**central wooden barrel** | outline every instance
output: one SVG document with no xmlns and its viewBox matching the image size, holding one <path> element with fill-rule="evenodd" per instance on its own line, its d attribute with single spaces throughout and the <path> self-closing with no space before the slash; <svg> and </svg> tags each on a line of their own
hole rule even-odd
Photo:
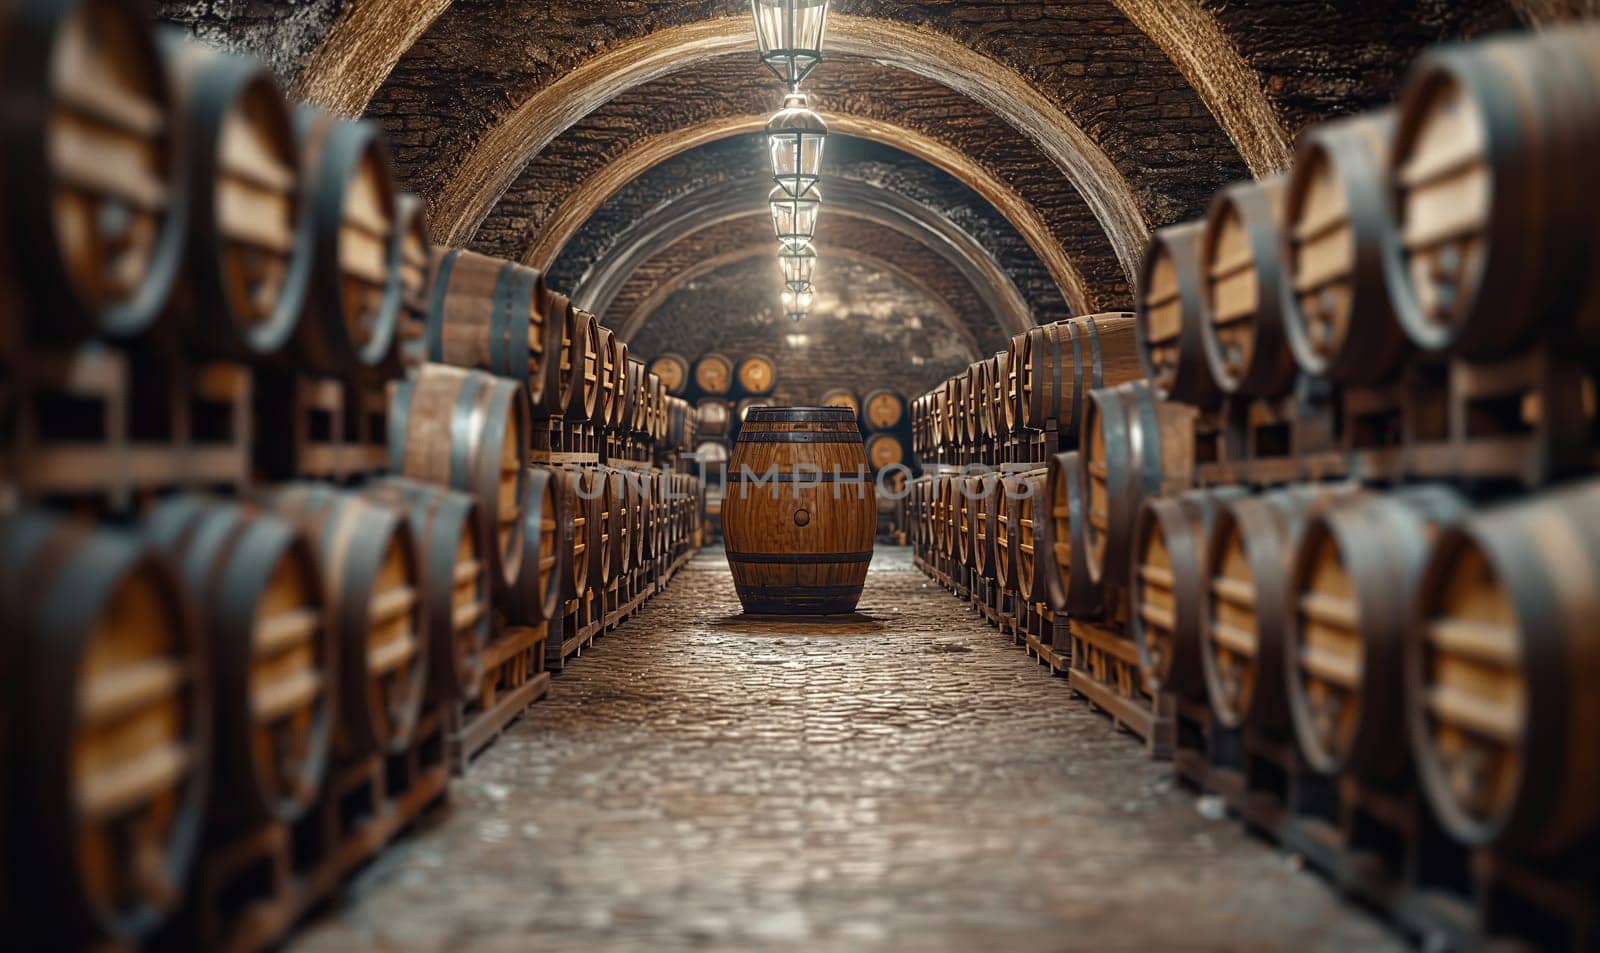
<svg viewBox="0 0 1600 953">
<path fill-rule="evenodd" d="M 858 602 L 872 554 L 876 523 L 875 491 L 868 478 L 865 451 L 854 412 L 846 408 L 759 408 L 751 408 L 729 462 L 722 520 L 726 550 L 738 594 L 747 612 L 770 614 L 837 614 L 853 612 Z"/>
</svg>

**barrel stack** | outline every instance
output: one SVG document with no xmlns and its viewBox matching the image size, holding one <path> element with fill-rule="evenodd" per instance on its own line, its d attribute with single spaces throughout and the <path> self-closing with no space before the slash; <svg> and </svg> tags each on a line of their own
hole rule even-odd
<svg viewBox="0 0 1600 953">
<path fill-rule="evenodd" d="M 44 0 L 0 13 L 0 407 L 7 411 L 0 477 L 8 501 L 0 532 L 0 897 L 0 924 L 25 947 L 263 949 L 279 944 L 291 926 L 447 794 L 447 780 L 549 688 L 548 661 L 558 665 L 665 585 L 698 544 L 699 480 L 677 463 L 696 443 L 695 414 L 609 330 L 521 265 L 430 245 L 424 203 L 398 189 L 380 129 L 289 102 L 265 65 L 160 33 L 130 5 L 108 0 Z"/>
<path fill-rule="evenodd" d="M 1091 523 L 1068 514 L 1088 513 L 1086 491 L 1097 486 L 1104 497 L 1107 475 L 1120 487 L 1160 463 L 1162 447 L 1149 434 L 1168 436 L 1182 428 L 1156 422 L 1170 414 L 1141 382 L 1132 312 L 1085 315 L 1014 335 L 1006 350 L 979 361 L 908 404 L 911 449 L 924 468 L 908 495 L 929 527 L 914 533 L 918 565 L 1056 672 L 1073 675 L 1075 688 L 1091 694 L 1098 683 L 1088 670 L 1072 672 L 1074 638 L 1109 638 L 1113 647 L 1093 668 L 1098 673 L 1128 657 L 1118 618 L 1088 609 L 1087 576 L 1074 577 L 1073 548 L 1083 552 Z M 1090 413 L 1098 397 L 1107 402 L 1113 424 L 1093 442 L 1087 429 L 1100 415 Z M 1125 546 L 1117 524 L 1107 530 L 1105 516 L 1099 519 L 1101 546 Z M 979 516 L 979 530 L 963 537 L 961 520 L 968 511 Z M 1068 589 L 1083 600 L 1069 619 Z M 1119 497 L 1115 520 L 1125 520 L 1126 498 Z M 1167 468 L 1183 469 L 1174 449 Z M 1082 575 L 1090 564 L 1080 556 L 1076 572 Z"/>
<path fill-rule="evenodd" d="M 1178 776 L 1388 915 L 1413 936 L 1463 949 L 1508 939 L 1543 948 L 1583 948 L 1595 938 L 1600 822 L 1592 792 L 1600 762 L 1595 693 L 1582 687 L 1596 670 L 1600 604 L 1600 444 L 1597 255 L 1586 169 L 1600 137 L 1600 31 L 1590 25 L 1437 48 L 1415 63 L 1397 106 L 1306 129 L 1288 173 L 1222 188 L 1203 219 L 1156 229 L 1141 265 L 1126 349 L 1093 317 L 1031 330 L 1011 342 L 1007 387 L 995 393 L 992 363 L 981 361 L 911 403 L 915 450 L 933 463 L 908 496 L 917 564 L 1004 627 L 1027 632 L 1034 602 L 1068 639 L 1028 646 L 1069 673 L 1069 685 L 1173 762 Z M 1013 490 L 999 530 L 987 531 L 990 495 Z M 970 473 L 975 463 L 1014 470 L 995 483 Z"/>
</svg>

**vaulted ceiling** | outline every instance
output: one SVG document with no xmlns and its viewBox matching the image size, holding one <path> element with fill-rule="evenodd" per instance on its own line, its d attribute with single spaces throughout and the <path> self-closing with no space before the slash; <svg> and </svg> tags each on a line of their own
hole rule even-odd
<svg viewBox="0 0 1600 953">
<path fill-rule="evenodd" d="M 824 183 L 823 278 L 871 280 L 879 298 L 898 292 L 923 333 L 944 333 L 966 354 L 988 353 L 1022 325 L 1130 304 L 1130 275 L 1151 229 L 1202 214 L 1210 195 L 1226 181 L 1286 169 L 1295 133 L 1313 121 L 1391 100 L 1411 59 L 1428 43 L 1587 14 L 1594 0 L 1064 0 L 834 0 L 825 62 L 805 86 L 833 132 Z M 731 307 L 726 282 L 774 256 L 763 205 L 765 160 L 756 132 L 780 103 L 782 89 L 757 62 L 746 0 L 303 0 L 289 5 L 242 0 L 163 0 L 160 12 L 212 42 L 263 54 L 295 93 L 343 113 L 372 117 L 385 127 L 402 181 L 431 200 L 434 239 L 529 262 L 630 335 L 666 346 L 652 323 L 674 314 Z"/>
</svg>

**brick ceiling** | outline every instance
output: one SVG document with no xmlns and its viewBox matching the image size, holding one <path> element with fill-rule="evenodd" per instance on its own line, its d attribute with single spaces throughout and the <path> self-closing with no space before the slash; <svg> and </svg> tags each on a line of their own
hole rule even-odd
<svg viewBox="0 0 1600 953">
<path fill-rule="evenodd" d="M 1034 321 L 1129 305 L 1129 272 L 1149 230 L 1202 213 L 1208 197 L 1221 183 L 1285 167 L 1294 135 L 1308 123 L 1392 99 L 1408 62 L 1428 43 L 1585 13 L 1591 0 L 1428 0 L 1331 4 L 1323 0 L 946 0 L 834 0 L 828 60 L 807 84 L 814 106 L 834 124 L 828 171 L 852 196 L 824 226 L 843 279 L 879 274 L 876 294 L 904 296 L 899 307 L 961 349 L 988 348 L 1021 309 Z M 729 218 L 728 211 L 764 163 L 751 133 L 780 102 L 780 89 L 754 61 L 747 2 L 735 0 L 159 0 L 160 13 L 209 41 L 262 55 L 296 93 L 344 112 L 364 114 L 385 126 L 402 182 L 433 200 L 435 238 L 538 264 L 569 290 L 599 278 L 609 301 L 606 321 L 665 347 L 655 314 L 718 310 L 730 279 L 756 274 L 762 260 L 738 254 L 762 239 L 760 214 Z M 637 241 L 645 220 L 662 225 L 660 242 Z"/>
</svg>

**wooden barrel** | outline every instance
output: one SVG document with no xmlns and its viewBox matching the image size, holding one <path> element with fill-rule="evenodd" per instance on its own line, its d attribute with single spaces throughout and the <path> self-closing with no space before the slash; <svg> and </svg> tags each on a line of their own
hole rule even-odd
<svg viewBox="0 0 1600 953">
<path fill-rule="evenodd" d="M 686 401 L 677 397 L 667 397 L 666 408 L 668 422 L 666 442 L 670 449 L 685 452 L 691 449 L 698 433 L 697 424 L 697 416 Z"/>
<path fill-rule="evenodd" d="M 421 596 L 426 615 L 425 639 L 428 662 L 428 699 L 436 703 L 451 703 L 478 697 L 484 673 L 483 653 L 492 636 L 492 592 L 475 498 L 466 493 L 400 477 L 387 477 L 367 485 L 361 492 L 369 499 L 407 517 L 418 548 Z"/>
<path fill-rule="evenodd" d="M 1089 391 L 1139 379 L 1142 372 L 1139 365 L 1134 315 L 1124 312 L 1114 312 L 1081 317 L 1029 330 L 1023 352 L 1023 366 L 1019 383 L 1024 425 L 1038 431 L 1054 426 L 1065 440 L 1075 440 Z"/>
<path fill-rule="evenodd" d="M 560 590 L 563 601 L 579 598 L 588 588 L 594 547 L 592 541 L 595 528 L 589 521 L 589 504 L 584 498 L 596 478 L 589 476 L 594 471 L 583 469 L 561 468 L 551 471 L 553 493 L 558 515 L 559 543 L 563 555 Z"/>
<path fill-rule="evenodd" d="M 425 352 L 429 361 L 482 370 L 516 381 L 526 389 L 532 407 L 548 414 L 556 407 L 556 362 L 548 357 L 560 347 L 556 329 L 546 321 L 541 309 L 545 283 L 539 271 L 508 261 L 460 249 L 434 249 L 434 272 L 425 331 Z"/>
<path fill-rule="evenodd" d="M 521 571 L 524 523 L 522 511 L 527 473 L 529 418 L 526 390 L 514 382 L 479 372 L 429 363 L 392 390 L 389 418 L 390 469 L 393 473 L 472 493 L 477 499 L 491 580 L 497 599 L 514 590 Z"/>
<path fill-rule="evenodd" d="M 1083 464 L 1078 450 L 1055 455 L 1047 463 L 1046 491 L 1048 503 L 1050 557 L 1037 565 L 1036 571 L 1044 575 L 1044 591 L 1053 610 L 1095 619 L 1103 610 L 1101 590 L 1089 577 L 1087 556 L 1088 502 L 1083 483 Z"/>
<path fill-rule="evenodd" d="M 1006 351 L 999 351 L 988 360 L 989 369 L 988 374 L 989 391 L 987 397 L 988 410 L 987 417 L 990 428 L 989 436 L 997 441 L 1009 438 L 1011 431 L 1005 412 L 1006 397 L 1009 389 L 1008 381 L 1009 371 Z"/>
<path fill-rule="evenodd" d="M 1187 405 L 1159 401 L 1147 383 L 1141 381 L 1089 392 L 1084 419 L 1083 466 L 1088 515 L 1085 533 L 1087 568 L 1091 581 L 1126 586 L 1129 578 L 1131 545 L 1139 507 L 1145 497 L 1174 493 L 1191 485 L 1193 474 L 1193 410 Z"/>
<path fill-rule="evenodd" d="M 1284 315 L 1289 305 L 1289 286 L 1280 248 L 1286 178 L 1280 175 L 1256 181 L 1237 183 L 1218 191 L 1210 207 L 1200 249 L 1205 315 L 1202 338 L 1211 375 L 1223 393 L 1272 398 L 1286 393 L 1292 385 L 1295 369 L 1287 338 Z"/>
<path fill-rule="evenodd" d="M 630 395 L 628 412 L 623 427 L 624 431 L 634 436 L 640 436 L 644 429 L 644 421 L 648 413 L 648 393 L 646 387 L 646 378 L 647 372 L 642 361 L 630 359 L 627 371 L 626 386 Z"/>
<path fill-rule="evenodd" d="M 1027 523 L 1023 525 L 1024 510 L 1021 505 L 1024 498 L 1033 491 L 1027 473 L 1011 473 L 1001 476 L 994 491 L 992 507 L 995 512 L 993 551 L 994 578 L 1005 590 L 1017 592 L 1021 589 L 1020 562 L 1021 547 L 1025 544 L 1032 555 L 1032 506 L 1026 509 Z M 1041 468 L 1036 471 L 1041 488 L 1046 471 Z"/>
<path fill-rule="evenodd" d="M 904 446 L 899 436 L 893 433 L 877 433 L 867 438 L 865 446 L 868 462 L 874 473 L 897 465 L 904 465 L 906 458 Z"/>
<path fill-rule="evenodd" d="M 679 354 L 669 352 L 661 355 L 650 362 L 647 368 L 659 376 L 671 395 L 683 396 L 690 380 L 690 369 L 688 360 Z"/>
<path fill-rule="evenodd" d="M 1003 488 L 1000 475 L 992 471 L 968 477 L 966 483 L 966 505 L 969 511 L 968 522 L 972 551 L 972 567 L 978 575 L 990 580 L 997 579 L 997 560 L 995 550 L 999 535 L 999 516 L 1004 507 Z"/>
<path fill-rule="evenodd" d="M 626 575 L 637 566 L 639 527 L 637 521 L 638 492 L 629 472 L 622 468 L 609 468 L 607 475 L 609 483 L 608 503 L 609 529 L 609 540 L 612 546 L 612 562 L 615 577 Z"/>
<path fill-rule="evenodd" d="M 181 495 L 165 501 L 146 518 L 142 533 L 178 566 L 204 634 L 213 685 L 213 775 L 208 824 L 217 831 L 234 833 L 267 821 L 292 822 L 302 816 L 320 794 L 328 762 L 335 708 L 337 641 L 333 633 L 316 544 L 303 531 L 272 515 L 236 504 Z"/>
<path fill-rule="evenodd" d="M 1207 601 L 1201 637 L 1203 667 L 1212 717 L 1228 729 L 1249 726 L 1264 736 L 1287 740 L 1293 733 L 1288 709 L 1286 660 L 1291 611 L 1289 584 L 1290 561 L 1306 521 L 1350 491 L 1346 488 L 1300 486 L 1227 501 L 1216 512 L 1206 546 Z"/>
<path fill-rule="evenodd" d="M 580 496 L 584 501 L 591 530 L 590 565 L 589 577 L 591 587 L 604 587 L 614 580 L 620 571 L 622 543 L 622 529 L 620 524 L 623 514 L 617 498 L 617 486 L 613 479 L 614 471 L 608 465 L 585 469 Z"/>
<path fill-rule="evenodd" d="M 820 402 L 823 407 L 848 408 L 855 414 L 859 414 L 860 405 L 853 391 L 843 388 L 836 388 L 825 391 L 821 396 Z"/>
<path fill-rule="evenodd" d="M 396 211 L 393 177 L 382 133 L 374 122 L 345 120 L 309 105 L 301 105 L 294 116 L 300 137 L 314 254 L 306 305 L 298 326 L 297 352 L 306 371 L 384 381 L 400 372 L 398 329 L 401 293 L 395 233 Z"/>
<path fill-rule="evenodd" d="M 1298 367 L 1307 374 L 1356 385 L 1382 384 L 1394 378 L 1410 347 L 1394 313 L 1385 279 L 1385 264 L 1396 252 L 1397 241 L 1385 174 L 1394 124 L 1393 111 L 1385 110 L 1311 127 L 1301 135 L 1285 199 L 1284 230 L 1290 299 L 1285 315 L 1288 342 Z"/>
<path fill-rule="evenodd" d="M 627 344 L 617 335 L 613 335 L 612 345 L 615 352 L 613 359 L 613 371 L 615 375 L 613 386 L 615 395 L 611 413 L 607 421 L 607 426 L 614 431 L 622 430 L 624 422 L 631 412 L 630 396 L 628 390 L 628 380 L 629 368 L 634 359 Z"/>
<path fill-rule="evenodd" d="M 862 400 L 862 416 L 866 429 L 870 432 L 879 432 L 899 429 L 905 417 L 905 400 L 899 393 L 886 389 L 875 389 L 866 393 Z"/>
<path fill-rule="evenodd" d="M 708 395 L 726 395 L 732 390 L 734 378 L 734 364 L 728 357 L 719 353 L 712 352 L 704 355 L 697 361 L 694 370 L 694 383 L 701 392 Z"/>
<path fill-rule="evenodd" d="M 703 477 L 709 481 L 719 484 L 723 482 L 722 476 L 731 455 L 729 445 L 725 439 L 717 438 L 706 438 L 697 443 L 694 453 L 699 459 Z"/>
<path fill-rule="evenodd" d="M 552 413 L 561 414 L 576 422 L 587 422 L 592 416 L 595 402 L 598 398 L 597 343 L 597 322 L 592 314 L 573 307 L 567 296 L 546 287 L 542 310 L 546 321 L 559 330 L 559 349 L 552 352 L 559 355 L 556 376 L 556 398 Z"/>
<path fill-rule="evenodd" d="M 745 393 L 751 395 L 766 395 L 771 393 L 776 384 L 776 367 L 772 359 L 763 355 L 750 355 L 739 361 L 736 377 L 739 388 Z"/>
<path fill-rule="evenodd" d="M 991 437 L 992 423 L 989 417 L 989 398 L 992 388 L 990 379 L 991 365 L 988 360 L 980 360 L 969 365 L 966 373 L 963 410 L 968 441 L 972 445 L 980 444 Z"/>
<path fill-rule="evenodd" d="M 1600 270 L 1595 267 L 1600 248 L 1593 224 L 1600 207 L 1590 172 L 1600 139 L 1600 67 L 1600 28 L 1584 25 L 1431 50 L 1414 65 L 1402 95 L 1388 171 L 1400 241 L 1389 261 L 1390 291 L 1401 324 L 1414 343 L 1425 350 L 1453 350 L 1470 358 L 1496 358 L 1541 335 L 1593 352 L 1600 347 Z"/>
<path fill-rule="evenodd" d="M 1006 512 L 1008 540 L 1013 568 L 1008 575 L 1015 582 L 1009 583 L 1029 605 L 1049 603 L 1044 574 L 1039 569 L 1040 554 L 1047 561 L 1052 558 L 1053 548 L 1048 493 L 1048 468 L 1041 467 L 1008 477 L 1014 482 L 1007 492 Z"/>
<path fill-rule="evenodd" d="M 352 757 L 403 751 L 410 742 L 423 703 L 429 657 L 421 556 L 407 518 L 394 510 L 324 484 L 290 484 L 271 495 L 270 507 L 316 540 L 338 653 L 337 671 L 339 714 L 335 736 L 341 751 Z"/>
<path fill-rule="evenodd" d="M 1583 843 L 1599 828 L 1600 750 L 1600 642 L 1595 625 L 1600 612 L 1600 482 L 1592 479 L 1473 515 L 1439 534 L 1417 588 L 1413 626 L 1408 630 L 1406 707 L 1417 763 L 1428 799 L 1446 830 L 1470 845 L 1488 844 L 1547 854 Z"/>
<path fill-rule="evenodd" d="M 960 478 L 955 472 L 947 470 L 936 476 L 933 502 L 934 538 L 937 549 L 944 557 L 964 562 L 959 556 L 961 538 L 958 532 L 961 505 Z"/>
<path fill-rule="evenodd" d="M 1220 404 L 1222 396 L 1206 359 L 1203 338 L 1204 328 L 1210 319 L 1205 307 L 1199 249 L 1205 226 L 1204 220 L 1175 225 L 1155 231 L 1146 247 L 1139 276 L 1136 333 L 1141 369 L 1159 397 L 1182 401 L 1210 411 Z"/>
<path fill-rule="evenodd" d="M 656 375 L 646 372 L 646 378 L 650 396 L 650 419 L 649 440 L 653 445 L 665 440 L 667 426 L 666 407 L 667 392 L 664 385 Z"/>
<path fill-rule="evenodd" d="M 426 202 L 419 196 L 410 192 L 397 195 L 397 215 L 396 240 L 402 292 L 401 317 L 399 329 L 401 360 L 408 369 L 427 361 L 426 346 L 427 321 L 433 277 L 433 256 L 426 213 Z"/>
<path fill-rule="evenodd" d="M 177 104 L 175 124 L 186 167 L 181 179 L 188 231 L 183 273 L 173 298 L 173 311 L 181 317 L 184 345 L 193 352 L 240 359 L 276 355 L 292 338 L 304 304 L 312 265 L 312 248 L 300 196 L 303 188 L 296 135 L 289 106 L 272 74 L 256 59 L 217 52 L 173 33 L 162 34 L 161 48 Z"/>
<path fill-rule="evenodd" d="M 730 402 L 717 398 L 702 398 L 696 408 L 696 431 L 702 438 L 725 438 L 731 431 L 734 417 L 734 405 Z"/>
<path fill-rule="evenodd" d="M 0 312 L 37 316 L 30 329 L 35 337 L 68 340 L 105 336 L 129 338 L 145 331 L 162 315 L 181 264 L 184 238 L 183 203 L 172 193 L 179 144 L 172 131 L 169 85 L 143 15 L 120 0 L 62 0 L 53 3 L 7 4 L 0 11 L 0 83 L 8 107 L 0 113 L 0 227 Z M 13 292 L 21 292 L 22 301 L 8 301 Z"/>
<path fill-rule="evenodd" d="M 722 513 L 723 534 L 736 589 L 747 612 L 785 614 L 836 614 L 854 612 L 871 559 L 876 525 L 875 491 L 866 474 L 866 457 L 854 414 L 842 408 L 762 408 L 753 410 L 742 429 L 730 463 L 730 481 L 748 472 L 763 478 L 770 472 L 790 475 L 762 487 L 743 480 L 730 482 Z M 820 468 L 824 482 L 811 483 L 804 467 Z"/>
<path fill-rule="evenodd" d="M 9 667 L 0 676 L 17 729 L 11 736 L 4 806 L 11 812 L 8 888 L 24 922 L 10 924 L 17 948 L 88 948 L 104 941 L 133 943 L 153 932 L 181 900 L 203 824 L 210 771 L 212 683 L 203 640 L 176 572 L 149 545 L 121 531 L 72 524 L 36 511 L 24 511 L 0 521 L 0 590 L 7 592 L 0 648 Z"/>
<path fill-rule="evenodd" d="M 1287 667 L 1290 708 L 1301 754 L 1313 769 L 1328 774 L 1349 773 L 1375 786 L 1397 781 L 1411 761 L 1405 733 L 1395 728 L 1404 723 L 1404 643 L 1415 587 L 1436 532 L 1464 517 L 1469 505 L 1454 490 L 1441 486 L 1423 486 L 1351 498 L 1310 519 L 1296 549 L 1289 578 L 1291 612 Z"/>
<path fill-rule="evenodd" d="M 1205 546 L 1218 507 L 1247 493 L 1241 486 L 1193 490 L 1179 495 L 1145 498 L 1135 528 L 1129 590 L 1129 634 L 1139 647 L 1141 672 L 1145 683 L 1154 689 L 1203 703 L 1207 695 L 1201 656 L 1201 633 L 1206 607 Z"/>
<path fill-rule="evenodd" d="M 1021 406 L 1022 392 L 1021 381 L 1024 371 L 1024 357 L 1027 341 L 1027 332 L 1022 332 L 1011 337 L 1008 341 L 1004 363 L 1005 383 L 1005 399 L 1003 410 L 1007 428 L 1012 432 L 1020 432 L 1026 429 Z"/>
<path fill-rule="evenodd" d="M 953 447 L 960 441 L 957 432 L 960 402 L 959 383 L 957 378 L 953 377 L 946 380 L 937 391 L 936 418 L 941 445 Z"/>
<path fill-rule="evenodd" d="M 770 398 L 764 397 L 747 397 L 738 402 L 735 409 L 734 419 L 741 425 L 749 410 L 756 407 L 768 407 L 773 406 Z"/>
<path fill-rule="evenodd" d="M 614 406 L 619 379 L 616 362 L 621 353 L 615 334 L 612 330 L 601 325 L 596 321 L 594 325 L 596 336 L 596 382 L 597 396 L 589 421 L 599 428 L 608 427 L 615 411 Z"/>
</svg>

